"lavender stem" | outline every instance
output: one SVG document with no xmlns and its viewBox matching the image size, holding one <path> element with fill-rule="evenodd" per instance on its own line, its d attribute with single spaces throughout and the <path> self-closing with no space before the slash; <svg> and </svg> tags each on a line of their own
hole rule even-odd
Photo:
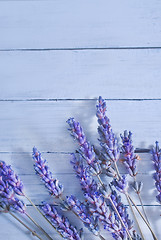
<svg viewBox="0 0 161 240">
<path fill-rule="evenodd" d="M 43 231 L 46 236 L 47 238 L 48 236 L 48 239 L 52 240 L 52 239 L 44 229 L 40 226 L 27 214 L 26 213 L 27 217 L 29 217 L 32 222 L 42 231 Z M 26 198 L 37 211 L 50 223 L 45 217 L 42 213 L 31 200 L 28 196 L 24 194 L 24 198 L 25 196 Z"/>
<path fill-rule="evenodd" d="M 136 193 L 140 202 L 144 215 L 148 223 L 149 223 L 148 218 L 146 214 L 144 206 L 141 198 L 140 193 L 139 191 L 136 191 Z M 133 176 L 134 182 L 136 182 L 136 176 Z"/>
<path fill-rule="evenodd" d="M 110 197 L 108 198 L 114 209 L 119 218 L 122 225 L 125 229 L 128 235 L 130 240 L 132 240 L 132 238 L 130 234 L 123 221 L 118 211 L 111 198 Z"/>
<path fill-rule="evenodd" d="M 118 178 L 121 179 L 121 178 L 118 167 L 116 161 L 114 161 L 114 165 Z"/>
<path fill-rule="evenodd" d="M 149 223 L 145 210 L 144 206 L 143 205 L 142 199 L 141 198 L 140 193 L 137 193 L 139 200 L 141 204 L 142 209 L 145 217 L 148 223 Z"/>
<path fill-rule="evenodd" d="M 133 204 L 144 221 L 146 223 L 152 234 L 154 239 L 157 240 L 157 239 L 149 223 L 144 217 L 134 202 L 131 198 L 129 194 L 128 193 L 127 191 L 125 195 L 127 194 L 128 198 L 127 200 L 130 199 L 130 200 Z M 114 161 L 114 165 L 119 178 L 121 178 L 119 172 L 117 165 L 116 161 L 115 163 Z M 134 217 L 136 220 L 137 225 L 139 226 L 139 224 L 132 209 L 132 207 L 130 203 L 130 207 L 134 216 Z M 141 235 L 142 235 L 142 234 L 140 231 Z M 140 227 L 139 228 L 140 230 Z"/>
<path fill-rule="evenodd" d="M 126 232 L 129 237 L 130 240 L 132 240 L 132 238 L 130 234 L 123 221 L 117 209 L 110 196 L 106 197 L 108 196 L 103 196 L 107 199 L 109 199 L 110 203 L 111 203 L 114 209 L 114 210 L 116 213 L 122 225 L 125 229 Z M 104 188 L 104 185 L 100 177 L 100 176 L 97 175 L 97 177 L 99 181 L 103 188 Z"/>
<path fill-rule="evenodd" d="M 130 208 L 135 220 L 141 235 L 143 240 L 145 240 L 144 236 L 143 235 L 142 231 L 139 224 L 135 214 L 134 212 L 131 204 L 128 197 L 129 196 L 128 193 L 125 193 L 123 192 L 125 195 L 129 204 Z M 121 179 L 121 178 L 118 167 L 116 162 L 115 160 L 114 165 L 115 169 L 117 173 L 118 178 Z"/>
<path fill-rule="evenodd" d="M 150 225 L 145 218 L 136 205 L 132 199 L 129 195 L 128 193 L 128 197 L 138 212 L 148 227 L 151 232 L 153 236 L 154 240 L 158 240 Z"/>
<path fill-rule="evenodd" d="M 9 211 L 8 213 L 13 217 L 26 228 L 35 236 L 39 239 L 42 240 L 43 240 L 37 233 L 30 228 L 23 222 L 15 215 L 11 212 Z"/>
<path fill-rule="evenodd" d="M 25 215 L 38 227 L 48 238 L 48 239 L 52 240 L 52 239 L 46 232 L 34 219 L 26 212 L 25 211 Z"/>
<path fill-rule="evenodd" d="M 102 240 L 106 240 L 102 235 L 98 235 L 98 237 Z"/>
<path fill-rule="evenodd" d="M 126 198 L 128 202 L 133 215 L 139 230 L 141 235 L 142 239 L 145 240 L 144 236 L 141 229 L 138 221 L 135 214 L 130 201 L 128 196 L 129 195 L 125 193 Z"/>
</svg>

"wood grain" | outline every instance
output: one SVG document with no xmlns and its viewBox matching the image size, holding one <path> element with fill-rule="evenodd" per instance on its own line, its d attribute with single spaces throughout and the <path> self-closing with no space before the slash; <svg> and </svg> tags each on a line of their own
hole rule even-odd
<svg viewBox="0 0 161 240">
<path fill-rule="evenodd" d="M 151 2 L 135 0 L 130 1 L 125 0 L 123 4 L 119 0 L 111 1 L 101 0 L 99 4 L 97 0 L 76 0 L 78 1 L 70 0 L 67 5 L 65 0 L 59 1 L 46 1 L 32 1 L 12 1 L 8 2 L 2 1 L 0 3 L 0 30 L 1 34 L 0 43 L 0 49 L 44 49 L 58 48 L 62 49 L 67 48 L 104 48 L 112 47 L 116 48 L 121 47 L 161 47 L 161 38 L 160 23 L 161 19 L 160 12 L 161 2 L 157 0 L 153 0 L 153 5 Z"/>
<path fill-rule="evenodd" d="M 0 148 L 0 158 L 13 166 L 24 182 L 26 194 L 38 205 L 44 200 L 53 202 L 42 182 L 34 173 L 32 155 L 32 147 L 36 145 L 48 162 L 52 172 L 64 185 L 64 195 L 74 194 L 83 200 L 81 189 L 70 164 L 71 154 L 77 147 L 67 130 L 66 120 L 70 117 L 74 117 L 80 121 L 89 140 L 98 146 L 97 121 L 95 115 L 96 98 L 100 95 L 107 99 L 108 114 L 114 131 L 118 137 L 125 129 L 133 131 L 134 145 L 142 160 L 138 164 L 138 180 L 142 180 L 144 184 L 142 195 L 147 214 L 158 239 L 161 239 L 160 224 L 160 206 L 156 201 L 155 197 L 157 193 L 152 176 L 154 172 L 149 150 L 156 140 L 161 141 L 161 105 L 160 80 L 161 72 L 160 68 L 161 50 L 161 17 L 160 12 L 161 2 L 157 0 L 150 1 L 126 0 L 122 2 L 118 0 L 110 1 L 103 0 L 99 2 L 95 0 L 71 0 L 67 2 L 63 0 L 57 1 L 16 1 L 0 1 Z M 19 239 L 23 240 L 36 239 L 13 220 L 8 214 L 0 213 L 0 235 L 2 239 L 13 240 Z M 54 240 L 61 239 L 35 211 L 25 199 L 28 211 L 51 235 Z M 149 232 L 138 216 L 139 222 L 147 240 L 153 239 Z M 65 213 L 73 224 L 79 228 L 83 225 L 69 213 Z M 95 240 L 92 234 L 85 230 L 85 240 Z M 135 195 L 130 189 L 130 193 L 140 208 L 140 204 Z M 126 173 L 125 169 L 119 162 L 120 174 Z M 114 239 L 102 230 L 106 239 Z M 111 180 L 103 176 L 105 183 Z"/>
<path fill-rule="evenodd" d="M 104 98 L 113 99 L 145 99 L 161 98 L 159 84 L 161 72 L 160 68 L 161 50 L 133 50 L 128 50 L 82 51 L 69 51 L 25 52 L 0 52 L 0 80 L 1 84 L 0 91 L 0 99 L 15 99 L 19 100 L 32 99 L 83 99 L 96 98 L 101 94 Z"/>
<path fill-rule="evenodd" d="M 95 110 L 96 101 L 88 100 L 90 101 L 75 101 L 41 102 L 37 101 L 33 102 L 0 102 L 0 107 L 1 111 L 0 120 L 1 123 L 0 128 L 1 135 L 0 142 L 0 152 L 30 152 L 35 144 L 41 151 L 62 152 L 71 152 L 76 148 L 68 131 L 68 127 L 66 120 L 70 117 L 75 117 L 76 120 L 80 122 L 86 133 L 88 139 L 93 143 L 98 145 L 97 122 L 95 115 L 96 108 Z M 113 129 L 117 136 L 126 129 L 132 131 L 134 135 L 134 144 L 136 148 L 148 148 L 155 143 L 156 139 L 161 142 L 160 130 L 161 131 L 160 120 L 161 122 L 161 113 L 159 110 L 161 107 L 161 101 L 107 101 L 108 113 Z"/>
</svg>

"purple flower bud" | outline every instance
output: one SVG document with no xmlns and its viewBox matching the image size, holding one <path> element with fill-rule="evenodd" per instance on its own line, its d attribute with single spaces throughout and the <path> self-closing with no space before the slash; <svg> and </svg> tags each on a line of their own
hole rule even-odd
<svg viewBox="0 0 161 240">
<path fill-rule="evenodd" d="M 110 160 L 111 161 L 113 162 L 118 160 L 120 155 L 120 153 L 118 143 L 116 138 L 113 132 L 111 127 L 109 118 L 106 115 L 106 104 L 103 98 L 99 96 L 99 100 L 97 105 L 96 106 L 97 110 L 96 115 L 98 119 L 98 125 L 99 123 L 98 131 L 100 138 L 99 140 L 102 147 L 108 156 Z"/>
<path fill-rule="evenodd" d="M 79 155 L 77 155 L 77 158 L 75 154 L 72 154 L 73 159 L 72 160 L 71 162 L 78 178 L 79 178 L 81 186 L 82 186 L 82 191 L 83 189 L 84 193 L 90 193 L 91 195 L 99 189 L 97 188 L 99 188 L 97 184 L 94 180 L 90 175 L 89 172 L 89 168 L 83 165 L 83 161 L 81 156 Z"/>
<path fill-rule="evenodd" d="M 142 190 L 143 184 L 142 182 L 138 182 L 134 181 L 132 185 L 132 186 L 136 193 L 140 194 L 141 190 Z"/>
<path fill-rule="evenodd" d="M 9 186 L 11 186 L 16 194 L 24 196 L 22 195 L 24 195 L 23 190 L 23 183 L 20 179 L 18 175 L 15 174 L 10 165 L 5 165 L 7 164 L 3 161 L 0 161 L 0 176 L 2 176 L 3 181 L 7 182 Z"/>
<path fill-rule="evenodd" d="M 78 200 L 76 197 L 72 196 L 68 197 L 67 195 L 66 199 L 68 206 L 74 211 L 76 215 L 78 215 L 83 222 L 86 227 L 95 235 L 99 235 L 99 230 L 98 225 L 95 218 L 95 221 L 89 210 L 87 206 Z"/>
<path fill-rule="evenodd" d="M 97 169 L 95 169 L 95 164 L 97 164 L 97 166 L 100 170 L 101 168 L 99 165 L 98 167 L 99 163 L 97 160 L 98 160 L 95 153 L 94 148 L 87 140 L 85 135 L 79 122 L 76 122 L 74 118 L 69 118 L 67 121 L 68 125 L 69 123 L 71 135 L 74 136 L 75 140 L 76 138 L 80 146 L 79 153 L 80 151 L 80 153 L 86 161 L 88 165 L 92 166 L 95 170 L 97 173 Z"/>
<path fill-rule="evenodd" d="M 122 143 L 123 143 L 121 150 L 122 148 L 122 152 L 124 157 L 124 164 L 126 167 L 128 171 L 128 172 L 132 177 L 137 175 L 136 164 L 139 159 L 138 154 L 137 156 L 134 152 L 134 148 L 132 144 L 132 133 L 130 132 L 128 133 L 126 129 L 124 132 L 124 135 L 120 135 L 122 139 Z"/>
<path fill-rule="evenodd" d="M 116 189 L 121 192 L 124 193 L 126 192 L 128 187 L 128 183 L 126 179 L 126 176 L 124 175 L 123 174 L 122 178 L 119 179 L 119 180 L 115 178 L 111 183 L 114 187 L 115 186 Z"/>
<path fill-rule="evenodd" d="M 85 197 L 86 199 L 89 204 L 89 209 L 95 218 L 99 218 L 97 219 L 103 224 L 104 228 L 105 229 L 110 232 L 115 239 L 117 239 L 122 240 L 127 238 L 125 238 L 126 234 L 126 231 L 123 229 L 121 224 L 116 214 L 112 211 L 110 211 L 105 199 L 101 194 L 97 193 L 96 193 L 92 196 L 91 196 L 87 193 L 86 192 Z M 122 220 L 125 221 L 125 219 Z"/>
<path fill-rule="evenodd" d="M 41 208 L 44 214 L 48 219 L 51 223 L 62 236 L 63 238 L 73 240 L 81 240 L 81 239 L 76 228 L 71 225 L 68 219 L 63 216 L 60 215 L 54 207 L 48 204 L 46 204 Z"/>
<path fill-rule="evenodd" d="M 134 229 L 132 239 L 135 240 L 142 240 L 142 238 L 137 234 L 135 230 Z"/>
<path fill-rule="evenodd" d="M 15 210 L 21 213 L 23 213 L 26 211 L 25 204 L 19 199 L 15 197 L 16 193 L 18 195 L 24 195 L 23 192 L 23 184 L 21 180 L 19 179 L 18 175 L 15 174 L 11 167 L 12 166 L 6 165 L 7 164 L 3 161 L 0 161 L 0 195 L 1 201 L 7 210 Z"/>
<path fill-rule="evenodd" d="M 127 229 L 130 230 L 132 227 L 133 223 L 134 222 L 130 220 L 129 217 L 127 210 L 129 208 L 123 204 L 121 200 L 121 196 L 117 194 L 117 192 L 113 190 L 112 190 L 111 194 L 111 198 L 119 213 Z M 109 204 L 112 210 L 114 211 L 114 210 L 110 202 L 109 203 Z M 116 218 L 118 217 L 117 215 Z"/>
<path fill-rule="evenodd" d="M 156 144 L 155 148 L 154 148 L 151 150 L 153 163 L 154 163 L 155 175 L 154 173 L 153 177 L 155 181 L 155 185 L 159 193 L 156 197 L 157 201 L 159 201 L 161 204 L 161 149 L 159 148 L 159 144 L 156 140 Z"/>
<path fill-rule="evenodd" d="M 9 210 L 15 210 L 21 213 L 24 213 L 26 210 L 25 204 L 19 199 L 15 197 L 15 193 L 13 187 L 9 185 L 7 181 L 6 182 L 2 180 L 2 176 L 0 176 L 0 194 L 1 202 L 3 202 L 3 205 L 4 203 L 6 209 Z"/>
<path fill-rule="evenodd" d="M 17 198 L 13 198 L 8 201 L 9 207 L 11 209 L 12 211 L 12 209 L 17 211 L 21 213 L 25 213 L 26 212 L 26 208 L 24 202 Z"/>
<path fill-rule="evenodd" d="M 63 186 L 60 184 L 58 180 L 53 178 L 52 173 L 50 171 L 48 166 L 47 165 L 47 161 L 42 158 L 41 154 L 37 149 L 35 146 L 33 149 L 33 158 L 35 162 L 34 167 L 34 168 L 36 172 L 41 178 L 43 182 L 44 182 L 47 189 L 49 190 L 50 194 L 56 197 L 58 197 L 62 194 L 63 190 Z"/>
</svg>

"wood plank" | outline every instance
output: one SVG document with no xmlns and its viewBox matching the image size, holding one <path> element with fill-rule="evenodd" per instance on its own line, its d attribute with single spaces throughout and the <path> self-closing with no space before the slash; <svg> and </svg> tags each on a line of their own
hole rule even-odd
<svg viewBox="0 0 161 240">
<path fill-rule="evenodd" d="M 34 174 L 33 167 L 34 162 L 32 159 L 32 154 L 31 152 L 25 153 L 21 152 L 17 153 L 13 153 L 7 152 L 6 153 L 0 152 L 0 159 L 6 161 L 6 163 L 13 166 L 20 175 L 32 175 Z M 55 175 L 66 174 L 74 174 L 73 167 L 72 169 L 72 164 L 69 163 L 72 159 L 72 157 L 70 153 L 62 154 L 64 153 L 49 153 L 43 152 L 42 154 L 43 158 L 47 160 L 48 164 Z M 138 161 L 137 166 L 138 164 L 138 173 L 142 175 L 152 174 L 153 172 L 153 164 L 151 158 L 151 154 L 149 153 L 140 153 L 138 154 L 142 161 Z M 119 163 L 119 167 L 121 174 L 126 174 L 126 170 L 124 166 L 120 161 Z"/>
<path fill-rule="evenodd" d="M 0 49 L 31 48 L 37 49 L 42 48 L 74 48 L 125 47 L 149 47 L 153 46 L 156 47 L 161 46 L 161 33 L 160 29 L 161 17 L 160 12 L 161 2 L 156 0 L 151 2 L 135 0 L 131 1 L 125 0 L 123 4 L 117 0 L 110 2 L 103 0 L 99 3 L 95 0 L 83 1 L 77 0 L 79 1 L 70 0 L 67 5 L 65 0 L 58 1 L 48 1 L 47 5 L 45 1 L 14 1 L 9 3 L 5 1 L 0 1 L 0 30 L 1 34 L 0 43 Z"/>
<path fill-rule="evenodd" d="M 109 99 L 125 99 L 161 98 L 160 90 L 159 86 L 161 73 L 160 66 L 161 50 L 148 50 L 121 50 L 99 51 L 80 51 L 38 52 L 0 52 L 0 81 L 1 85 L 0 90 L 0 99 L 49 99 L 69 99 L 96 98 L 101 95 Z"/>
<path fill-rule="evenodd" d="M 42 102 L 0 102 L 0 107 L 1 111 L 0 118 L 0 131 L 1 135 L 0 142 L 0 152 L 31 152 L 34 145 L 36 145 L 41 151 L 62 152 L 72 152 L 76 149 L 77 145 L 70 136 L 69 132 L 67 130 L 68 126 L 66 120 L 70 117 L 74 117 L 79 120 L 86 133 L 88 140 L 97 145 L 98 145 L 97 122 L 95 115 L 95 109 L 96 101 L 92 101 L 88 101 Z M 133 131 L 134 146 L 137 148 L 147 148 L 157 140 L 161 142 L 161 137 L 160 135 L 161 127 L 160 123 L 161 119 L 161 112 L 155 110 L 161 108 L 161 101 L 107 101 L 108 111 L 108 116 L 110 117 L 113 130 L 118 137 L 125 129 Z"/>
<path fill-rule="evenodd" d="M 1 231 L 1 236 L 5 236 L 7 240 L 17 240 L 17 236 L 22 239 L 24 240 L 35 239 L 35 238 L 28 234 L 29 233 L 23 229 L 25 228 L 22 227 L 12 219 L 12 217 L 7 214 L 1 214 L 0 219 L 1 217 L 1 226 L 0 233 Z M 160 206 L 156 206 L 158 207 L 145 207 L 145 209 L 148 215 L 149 219 L 153 219 L 153 221 L 150 221 L 152 227 L 156 234 L 159 240 L 161 238 L 160 227 L 160 217 L 158 213 L 160 212 Z M 61 239 L 49 225 L 43 220 L 41 216 L 38 215 L 32 207 L 29 207 L 29 212 L 34 218 L 39 220 L 39 224 L 44 227 L 47 232 L 52 236 L 54 240 L 58 240 Z M 65 213 L 69 218 L 72 224 L 77 226 L 79 230 L 82 226 L 81 222 L 80 222 L 72 215 L 68 213 Z M 145 237 L 145 239 L 151 240 L 152 239 L 151 235 L 144 224 L 138 216 L 138 219 L 141 224 Z M 84 232 L 85 240 L 87 239 L 92 240 L 99 239 L 90 234 L 84 227 Z M 104 230 L 101 230 L 103 236 L 107 239 L 111 240 L 113 239 L 109 233 Z"/>
</svg>

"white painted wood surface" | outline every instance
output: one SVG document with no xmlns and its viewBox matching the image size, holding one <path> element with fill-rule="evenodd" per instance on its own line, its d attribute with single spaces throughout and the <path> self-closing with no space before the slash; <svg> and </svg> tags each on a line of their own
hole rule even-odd
<svg viewBox="0 0 161 240">
<path fill-rule="evenodd" d="M 110 1 L 102 0 L 98 2 L 97 0 L 70 0 L 67 5 L 65 0 L 58 1 L 13 1 L 7 2 L 3 0 L 0 4 L 1 9 L 0 18 L 0 30 L 1 34 L 0 43 L 2 49 L 11 49 L 32 48 L 36 49 L 43 48 L 49 49 L 50 48 L 79 48 L 134 47 L 160 47 L 161 37 L 160 25 L 161 17 L 160 13 L 161 1 L 155 0 L 148 2 L 145 0 L 117 1 L 119 0 Z"/>
<path fill-rule="evenodd" d="M 160 88 L 158 85 L 160 78 L 161 49 L 142 49 L 133 49 L 119 50 L 86 50 L 82 51 L 78 50 L 64 51 L 40 51 L 0 52 L 0 59 L 1 63 L 0 67 L 1 79 L 2 83 L 0 90 L 0 99 L 33 99 L 37 98 L 46 99 L 72 99 L 97 98 L 99 94 L 107 98 L 115 98 L 113 99 L 128 98 L 140 99 L 149 98 L 160 98 Z M 6 72 L 6 65 L 8 70 Z"/>
<path fill-rule="evenodd" d="M 150 155 L 147 151 L 156 140 L 161 141 L 161 101 L 160 86 L 161 72 L 160 68 L 161 60 L 161 17 L 160 12 L 161 2 L 157 0 L 149 1 L 122 1 L 70 0 L 52 1 L 0 1 L 0 136 L 0 158 L 12 165 L 24 182 L 26 192 L 38 206 L 42 201 L 51 199 L 40 180 L 34 173 L 31 153 L 33 145 L 37 146 L 47 160 L 55 177 L 59 178 L 64 186 L 66 195 L 74 194 L 83 199 L 78 180 L 75 177 L 70 164 L 70 154 L 76 147 L 67 130 L 66 120 L 72 116 L 81 122 L 89 140 L 94 144 L 98 144 L 97 123 L 95 115 L 96 98 L 100 95 L 107 99 L 108 112 L 114 132 L 119 136 L 125 129 L 130 130 L 134 133 L 134 146 L 141 151 L 140 156 L 138 179 L 142 179 L 144 185 L 142 196 L 149 219 L 159 240 L 161 236 L 160 226 L 161 222 L 160 212 L 161 208 L 155 199 L 156 192 L 152 175 L 154 171 Z M 12 240 L 23 239 L 21 240 L 35 239 L 24 228 L 19 226 L 8 214 L 0 213 L 0 235 L 2 239 Z M 31 213 L 47 230 L 56 240 L 61 238 L 40 218 L 32 207 L 26 202 Z M 146 240 L 152 239 L 149 232 L 139 218 Z M 71 215 L 67 213 L 72 223 L 80 227 L 80 223 Z M 85 239 L 97 239 L 85 229 Z M 125 174 L 125 169 L 120 165 L 120 172 Z M 107 233 L 103 232 L 107 239 L 113 239 Z M 133 193 L 132 194 L 139 206 L 139 203 Z"/>
</svg>

